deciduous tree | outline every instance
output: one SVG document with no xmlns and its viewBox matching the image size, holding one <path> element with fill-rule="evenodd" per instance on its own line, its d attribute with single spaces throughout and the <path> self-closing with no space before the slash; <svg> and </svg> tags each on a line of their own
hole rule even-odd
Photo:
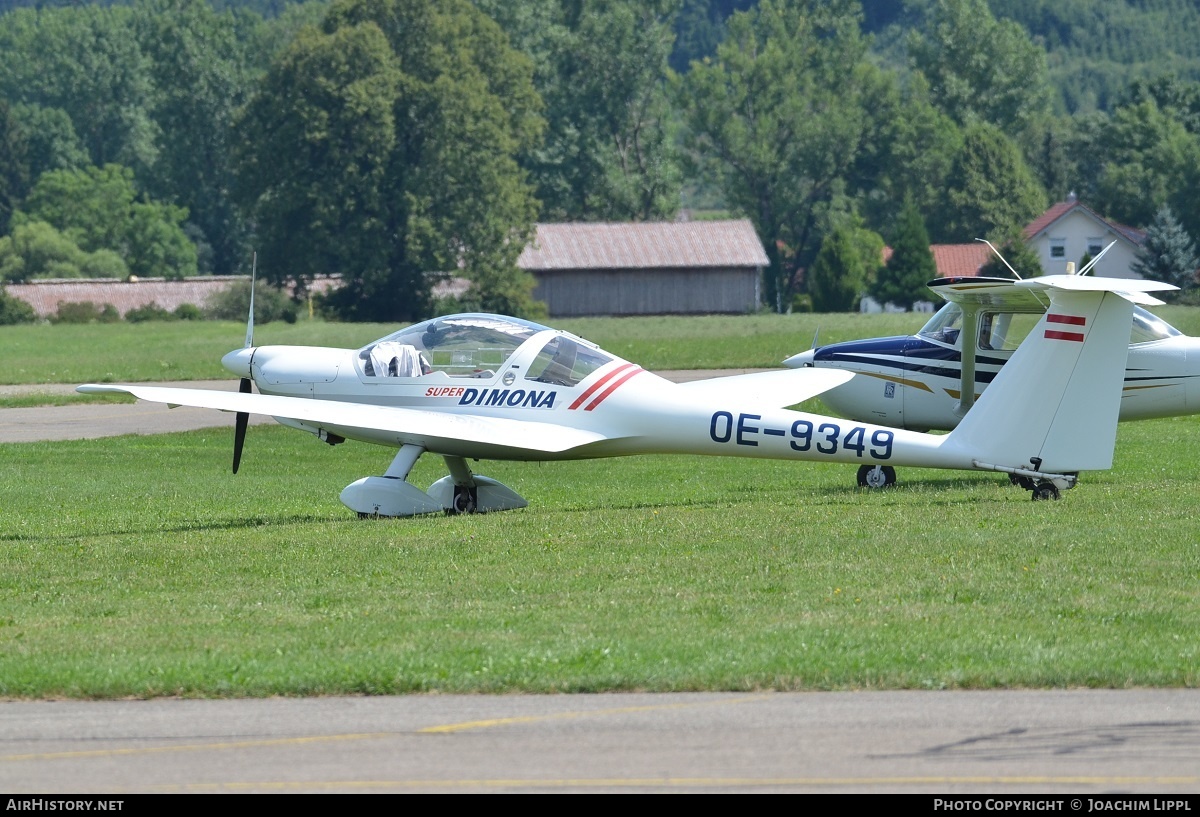
<svg viewBox="0 0 1200 817">
<path fill-rule="evenodd" d="M 945 191 L 930 232 L 935 243 L 959 243 L 1010 232 L 1025 225 L 1046 207 L 1046 196 L 1038 181 L 1029 169 L 1016 145 L 996 127 L 981 122 L 966 128 L 962 144 L 945 183 Z"/>
<path fill-rule="evenodd" d="M 134 6 L 138 45 L 148 60 L 155 82 L 148 104 L 156 129 L 156 159 L 145 175 L 144 187 L 157 198 L 185 206 L 204 243 L 212 247 L 211 272 L 222 274 L 233 272 L 249 258 L 249 226 L 229 195 L 234 183 L 229 146 L 235 111 L 247 100 L 252 77 L 251 56 L 244 51 L 252 43 L 238 24 L 247 22 L 228 11 L 218 14 L 207 0 L 142 0 Z"/>
<path fill-rule="evenodd" d="M 13 220 L 16 225 L 32 221 L 43 221 L 61 231 L 87 253 L 105 250 L 118 254 L 131 274 L 148 277 L 159 276 L 176 279 L 196 274 L 196 248 L 181 228 L 188 212 L 183 208 L 138 197 L 131 169 L 109 164 L 102 168 L 90 166 L 81 170 L 63 170 L 44 173 Z"/>
<path fill-rule="evenodd" d="M 1179 120 L 1160 109 L 1152 99 L 1117 109 L 1099 139 L 1103 162 L 1098 179 L 1096 208 L 1112 219 L 1136 226 L 1149 225 L 1163 204 L 1181 204 L 1184 211 L 1193 207 L 1194 190 L 1186 183 L 1200 162 L 1200 138 L 1189 132 Z"/>
<path fill-rule="evenodd" d="M 727 203 L 753 221 L 771 262 L 765 276 L 764 299 L 780 311 L 797 269 L 810 265 L 833 214 L 846 213 L 850 208 L 844 181 L 872 124 L 863 100 L 878 74 L 866 61 L 866 44 L 859 31 L 859 4 L 845 0 L 763 0 L 754 11 L 734 14 L 728 21 L 728 34 L 713 60 L 693 64 L 682 85 L 680 99 L 693 150 L 714 160 Z"/>
<path fill-rule="evenodd" d="M 551 0 L 476 0 L 476 4 L 499 22 L 520 49 L 535 60 L 535 86 L 545 102 L 546 131 L 543 141 L 521 157 L 536 187 L 543 220 L 647 220 L 673 217 L 679 208 L 681 174 L 667 87 L 676 0 L 580 0 L 568 3 Z"/>
<path fill-rule="evenodd" d="M 132 10 L 126 6 L 83 5 L 56 9 L 18 9 L 0 17 L 0 95 L 11 102 L 64 110 L 93 165 L 120 163 L 139 172 L 154 163 L 157 128 L 148 111 L 153 85 L 149 64 L 139 48 L 134 30 Z"/>
<path fill-rule="evenodd" d="M 533 145 L 542 128 L 530 61 L 512 49 L 500 27 L 464 0 L 337 0 L 319 29 L 304 29 L 274 63 L 249 105 L 239 128 L 240 200 L 253 211 L 259 228 L 262 269 L 276 281 L 291 277 L 302 283 L 321 273 L 341 272 L 345 283 L 327 302 L 344 319 L 408 321 L 428 315 L 430 288 L 440 275 L 463 274 L 478 284 L 498 281 L 518 287 L 510 302 L 530 299 L 532 280 L 515 275 L 515 261 L 531 233 L 537 204 L 516 156 Z"/>
<path fill-rule="evenodd" d="M 1017 130 L 1049 111 L 1052 97 L 1044 51 L 1035 44 L 1019 24 L 1010 20 L 996 20 L 984 0 L 934 0 L 923 31 L 915 32 L 909 42 L 909 52 L 913 65 L 927 77 L 935 102 L 962 126 L 978 121 Z"/>
<path fill-rule="evenodd" d="M 128 276 L 128 268 L 121 257 L 113 250 L 105 249 L 88 252 L 82 249 L 68 236 L 43 221 L 19 222 L 9 235 L 0 238 L 0 281 L 21 282 L 38 278 L 121 278 Z"/>
</svg>

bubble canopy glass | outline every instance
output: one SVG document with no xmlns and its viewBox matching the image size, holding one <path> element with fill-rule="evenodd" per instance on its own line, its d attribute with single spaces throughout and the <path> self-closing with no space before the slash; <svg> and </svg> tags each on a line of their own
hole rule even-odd
<svg viewBox="0 0 1200 817">
<path fill-rule="evenodd" d="M 528 339 L 540 332 L 547 331 L 549 327 L 521 319 L 485 313 L 472 313 L 440 317 L 412 325 L 371 343 L 359 350 L 357 357 L 360 363 L 370 362 L 372 349 L 383 344 L 394 346 L 411 346 L 425 356 L 434 371 L 442 371 L 451 375 L 469 375 L 482 370 L 497 369 Z"/>
</svg>

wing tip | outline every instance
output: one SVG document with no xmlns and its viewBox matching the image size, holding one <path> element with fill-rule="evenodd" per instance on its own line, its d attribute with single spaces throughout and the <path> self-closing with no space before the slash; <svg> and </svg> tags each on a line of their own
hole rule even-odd
<svg viewBox="0 0 1200 817">
<path fill-rule="evenodd" d="M 76 387 L 75 392 L 83 394 L 125 393 L 132 393 L 129 389 L 123 386 L 100 384 L 83 384 Z"/>
</svg>

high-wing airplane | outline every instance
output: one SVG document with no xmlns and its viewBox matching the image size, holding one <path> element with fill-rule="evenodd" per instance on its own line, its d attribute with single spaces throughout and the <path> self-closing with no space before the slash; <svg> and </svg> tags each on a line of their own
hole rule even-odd
<svg viewBox="0 0 1200 817">
<path fill-rule="evenodd" d="M 526 500 L 495 480 L 473 473 L 467 460 L 569 460 L 642 454 L 700 454 L 1005 472 L 1022 481 L 1036 499 L 1057 498 L 1061 490 L 1075 486 L 1078 472 L 1111 468 L 1132 303 L 1166 284 L 1059 276 L 1020 283 L 1053 303 L 973 410 L 949 435 L 934 435 L 795 411 L 787 408 L 851 380 L 851 372 L 806 367 L 674 384 L 577 336 L 524 320 L 489 314 L 450 315 L 415 324 L 357 350 L 290 346 L 253 346 L 251 320 L 245 347 L 226 354 L 222 364 L 242 379 L 239 392 L 128 385 L 82 385 L 80 392 L 124 392 L 146 400 L 236 412 L 234 467 L 237 471 L 248 413 L 264 414 L 333 445 L 351 439 L 399 448 L 385 475 L 360 478 L 342 491 L 341 501 L 362 516 L 405 516 L 435 512 L 495 511 L 525 507 Z M 406 480 L 415 462 L 425 452 L 442 455 L 449 473 L 424 492 Z"/>
<path fill-rule="evenodd" d="M 947 302 L 915 335 L 866 339 L 818 346 L 783 361 L 790 368 L 852 371 L 858 376 L 821 394 L 822 402 L 845 417 L 891 427 L 925 431 L 954 429 L 986 390 L 1049 306 L 1049 301 L 1039 289 L 1014 279 L 979 277 L 939 278 L 927 285 Z M 1123 421 L 1200 413 L 1200 338 L 1189 337 L 1140 306 L 1134 306 L 1131 316 L 1127 364 L 1121 391 L 1119 419 Z M 894 468 L 860 469 L 859 484 L 875 488 L 895 480 Z M 1134 302 L 1150 306 L 1163 303 L 1139 290 Z"/>
</svg>

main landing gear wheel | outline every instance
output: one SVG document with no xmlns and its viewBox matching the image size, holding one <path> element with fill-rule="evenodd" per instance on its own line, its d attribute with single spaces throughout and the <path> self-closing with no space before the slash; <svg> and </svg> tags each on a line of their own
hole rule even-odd
<svg viewBox="0 0 1200 817">
<path fill-rule="evenodd" d="M 892 486 L 896 481 L 895 469 L 891 466 L 863 465 L 858 469 L 857 476 L 858 486 L 876 489 Z"/>
<path fill-rule="evenodd" d="M 460 514 L 475 513 L 477 506 L 477 499 L 474 490 L 469 487 L 463 486 L 455 486 L 452 506 L 448 512 L 455 515 Z"/>
<path fill-rule="evenodd" d="M 1032 489 L 1032 498 L 1034 501 L 1055 499 L 1056 500 L 1060 499 L 1060 491 L 1051 481 L 1044 481 L 1039 483 Z"/>
</svg>

